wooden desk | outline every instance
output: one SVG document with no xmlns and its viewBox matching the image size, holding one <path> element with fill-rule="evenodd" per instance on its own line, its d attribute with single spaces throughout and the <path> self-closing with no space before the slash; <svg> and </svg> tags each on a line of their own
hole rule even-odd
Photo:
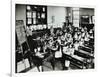
<svg viewBox="0 0 100 77">
<path fill-rule="evenodd" d="M 66 54 L 66 59 L 70 61 L 71 63 L 72 64 L 80 69 L 83 69 L 83 66 L 86 66 L 86 63 L 83 58 L 79 57 L 76 55 L 71 56 Z"/>
<path fill-rule="evenodd" d="M 83 50 L 83 51 L 91 53 L 92 50 L 90 48 L 83 46 L 79 46 L 79 50 Z"/>
<path fill-rule="evenodd" d="M 87 59 L 93 59 L 93 57 L 94 59 L 93 54 L 90 53 L 82 50 L 78 50 L 80 51 L 75 51 L 75 53 L 74 54 Z"/>
</svg>

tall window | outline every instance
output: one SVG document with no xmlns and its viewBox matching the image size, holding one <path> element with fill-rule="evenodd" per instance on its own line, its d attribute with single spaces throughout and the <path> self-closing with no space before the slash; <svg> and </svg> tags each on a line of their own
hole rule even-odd
<svg viewBox="0 0 100 77">
<path fill-rule="evenodd" d="M 79 12 L 79 8 L 74 8 L 72 9 L 73 17 L 73 24 L 75 27 L 79 27 L 79 15 L 80 17 Z"/>
</svg>

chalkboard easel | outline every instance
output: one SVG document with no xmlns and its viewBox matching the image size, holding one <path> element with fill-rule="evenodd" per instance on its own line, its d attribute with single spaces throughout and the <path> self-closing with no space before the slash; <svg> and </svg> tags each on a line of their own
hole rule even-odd
<svg viewBox="0 0 100 77">
<path fill-rule="evenodd" d="M 24 64 L 25 69 L 26 69 L 26 65 L 24 57 L 24 53 L 26 50 L 27 52 L 29 48 L 30 49 L 27 41 L 26 32 L 24 24 L 24 21 L 22 20 L 16 20 L 16 22 L 15 31 L 18 42 L 21 49 L 22 59 L 21 59 Z M 16 70 L 15 68 L 16 74 L 18 70 L 17 69 L 18 65 L 17 67 L 17 61 L 16 64 Z M 27 46 L 27 49 L 25 50 L 26 47 L 22 47 L 24 46 Z M 26 44 L 28 45 L 23 45 Z M 20 57 L 15 57 L 18 58 Z M 16 42 L 15 41 L 15 43 L 16 43 Z"/>
</svg>

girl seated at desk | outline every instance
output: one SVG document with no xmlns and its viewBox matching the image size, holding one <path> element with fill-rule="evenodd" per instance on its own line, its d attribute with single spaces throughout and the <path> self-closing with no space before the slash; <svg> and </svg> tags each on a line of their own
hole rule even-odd
<svg viewBox="0 0 100 77">
<path fill-rule="evenodd" d="M 63 69 L 67 69 L 68 70 L 70 65 L 70 61 L 66 59 L 66 57 L 71 56 L 72 56 L 74 52 L 73 47 L 69 46 L 71 45 L 67 45 L 63 47 L 63 65 L 64 63 Z"/>
<path fill-rule="evenodd" d="M 46 53 L 44 53 L 42 41 L 40 37 L 38 37 L 37 40 L 37 45 L 36 43 L 37 47 L 38 48 L 34 49 L 35 53 L 35 56 L 33 58 L 34 60 L 33 61 L 36 67 L 38 68 L 39 72 L 43 71 L 43 67 L 42 67 L 44 55 Z"/>
</svg>

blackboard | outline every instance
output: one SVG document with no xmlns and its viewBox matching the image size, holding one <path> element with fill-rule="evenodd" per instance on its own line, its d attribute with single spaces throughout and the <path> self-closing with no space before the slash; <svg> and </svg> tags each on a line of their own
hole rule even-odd
<svg viewBox="0 0 100 77">
<path fill-rule="evenodd" d="M 26 41 L 26 37 L 25 28 L 23 20 L 16 20 L 16 24 L 15 29 L 17 34 L 18 40 L 20 44 L 20 45 Z"/>
</svg>

